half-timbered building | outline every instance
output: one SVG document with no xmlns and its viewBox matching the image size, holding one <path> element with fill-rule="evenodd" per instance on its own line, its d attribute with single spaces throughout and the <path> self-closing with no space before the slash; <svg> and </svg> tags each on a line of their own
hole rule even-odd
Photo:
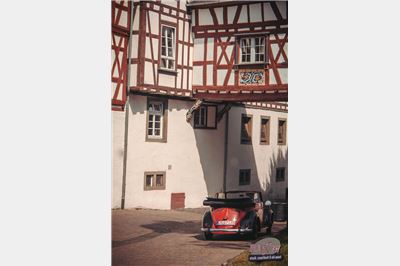
<svg viewBox="0 0 400 266">
<path fill-rule="evenodd" d="M 288 51 L 288 18 L 286 1 L 184 1 L 112 1 L 112 97 L 113 153 L 113 208 L 126 208 L 139 207 L 165 209 L 187 207 L 200 207 L 205 196 L 229 189 L 259 189 L 270 199 L 285 199 L 287 195 L 287 171 Z"/>
</svg>

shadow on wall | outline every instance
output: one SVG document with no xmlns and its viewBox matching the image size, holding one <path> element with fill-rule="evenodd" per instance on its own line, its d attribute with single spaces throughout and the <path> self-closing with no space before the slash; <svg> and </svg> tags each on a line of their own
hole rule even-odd
<svg viewBox="0 0 400 266">
<path fill-rule="evenodd" d="M 260 185 L 260 180 L 257 169 L 253 144 L 240 144 L 240 135 L 236 134 L 241 131 L 240 124 L 241 115 L 237 118 L 231 108 L 229 112 L 228 151 L 226 185 L 226 190 L 254 190 L 263 192 L 263 197 L 265 194 L 265 186 Z M 204 175 L 204 179 L 207 189 L 208 196 L 215 196 L 216 192 L 223 192 L 224 164 L 225 134 L 226 112 L 221 120 L 217 124 L 217 130 L 209 129 L 194 129 L 197 148 L 199 155 L 201 165 Z M 247 185 L 239 186 L 239 169 L 251 169 L 251 184 Z M 219 105 L 218 112 L 222 109 L 224 105 Z M 231 124 L 234 120 L 239 120 L 239 123 Z M 241 113 L 245 113 L 244 107 Z"/>
<path fill-rule="evenodd" d="M 278 147 L 277 153 L 275 150 L 269 160 L 270 165 L 269 170 L 269 176 L 270 184 L 268 184 L 267 193 L 268 198 L 275 201 L 286 201 L 287 197 L 288 179 L 288 148 Z M 284 168 L 284 180 L 280 181 L 277 181 L 277 168 Z"/>
<path fill-rule="evenodd" d="M 222 191 L 223 183 L 223 174 L 224 142 L 224 135 L 225 121 L 224 117 L 220 122 L 217 122 L 217 129 L 206 129 L 194 128 L 194 115 L 192 118 L 191 125 L 193 129 L 198 153 L 203 174 L 203 176 L 207 191 L 207 195 L 204 195 L 204 200 L 206 196 L 214 196 L 218 192 Z M 218 106 L 218 111 L 220 111 L 223 106 Z M 199 204 L 202 205 L 203 198 Z"/>
</svg>

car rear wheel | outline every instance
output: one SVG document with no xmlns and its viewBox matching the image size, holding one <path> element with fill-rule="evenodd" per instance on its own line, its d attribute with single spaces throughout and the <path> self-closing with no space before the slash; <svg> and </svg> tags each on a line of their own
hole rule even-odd
<svg viewBox="0 0 400 266">
<path fill-rule="evenodd" d="M 204 232 L 204 236 L 205 240 L 212 240 L 212 233 L 208 232 Z"/>
</svg>

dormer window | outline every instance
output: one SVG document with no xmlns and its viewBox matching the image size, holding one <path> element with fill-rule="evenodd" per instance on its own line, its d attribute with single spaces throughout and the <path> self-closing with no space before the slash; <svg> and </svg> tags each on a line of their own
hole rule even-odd
<svg viewBox="0 0 400 266">
<path fill-rule="evenodd" d="M 247 63 L 264 63 L 265 61 L 265 38 L 266 37 L 263 36 L 259 37 L 255 37 L 241 38 L 240 41 L 240 63 L 246 64 Z"/>
</svg>

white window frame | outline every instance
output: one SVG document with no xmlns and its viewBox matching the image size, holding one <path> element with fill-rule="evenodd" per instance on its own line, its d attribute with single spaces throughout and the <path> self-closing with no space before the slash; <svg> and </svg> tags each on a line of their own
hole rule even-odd
<svg viewBox="0 0 400 266">
<path fill-rule="evenodd" d="M 175 70 L 176 62 L 175 54 L 176 40 L 176 30 L 175 28 L 170 26 L 163 25 L 162 24 L 161 29 L 160 54 L 160 69 L 168 70 L 173 71 Z M 172 47 L 168 46 L 168 39 L 167 35 L 165 35 L 163 37 L 164 29 L 171 29 L 172 31 Z M 163 55 L 163 49 L 162 49 L 164 46 L 162 45 L 163 39 L 165 37 L 165 55 Z M 168 48 L 172 48 L 172 56 L 168 56 Z M 168 67 L 170 61 L 173 61 L 173 67 L 171 68 Z M 166 60 L 166 66 L 162 66 L 162 59 Z"/>
<path fill-rule="evenodd" d="M 266 43 L 265 36 L 258 36 L 256 37 L 248 37 L 240 38 L 240 63 L 243 64 L 266 63 L 266 55 L 265 48 Z M 256 54 L 256 39 L 262 40 L 263 41 L 262 50 L 261 48 L 262 53 L 259 51 L 258 55 L 263 55 L 263 57 L 264 57 L 262 61 L 257 61 L 255 60 Z M 246 41 L 250 42 L 250 45 L 245 47 L 250 47 L 250 61 L 243 61 L 243 49 L 245 42 Z"/>
<path fill-rule="evenodd" d="M 148 118 L 146 132 L 148 138 L 151 139 L 162 139 L 163 137 L 163 128 L 164 118 L 163 120 L 164 107 L 163 102 L 157 101 L 149 101 L 148 108 Z M 156 129 L 155 124 L 156 120 L 156 116 L 160 116 L 160 122 L 159 120 L 160 125 L 159 129 L 160 131 L 160 135 L 156 135 L 155 132 Z M 160 110 L 155 110 L 154 106 L 156 105 L 160 105 Z M 153 115 L 153 119 L 151 120 L 149 115 Z M 150 133 L 148 132 L 151 128 L 152 134 L 148 134 Z M 154 110 L 150 110 L 150 106 L 152 106 Z M 150 122 L 152 123 L 152 127 L 149 126 Z"/>
</svg>

